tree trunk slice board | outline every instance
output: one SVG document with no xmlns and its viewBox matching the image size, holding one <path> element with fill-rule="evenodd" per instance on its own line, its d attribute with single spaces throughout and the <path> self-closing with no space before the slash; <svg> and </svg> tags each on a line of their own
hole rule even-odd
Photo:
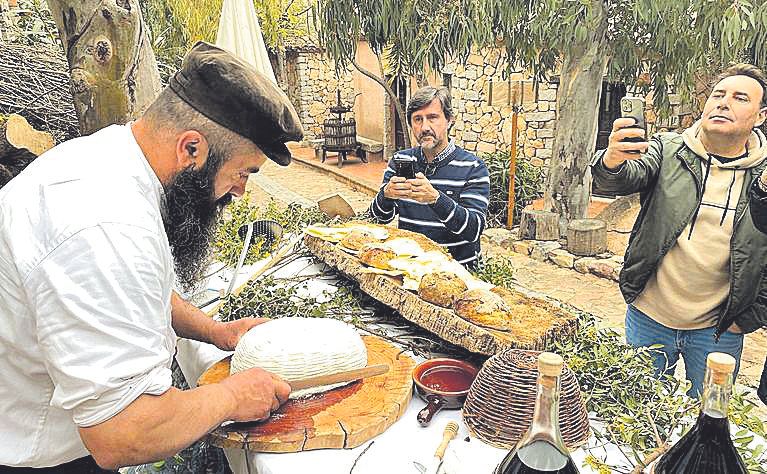
<svg viewBox="0 0 767 474">
<path fill-rule="evenodd" d="M 0 120 L 0 156 L 20 150 L 25 150 L 36 157 L 48 150 L 54 146 L 54 141 L 53 136 L 49 133 L 34 129 L 23 116 L 16 114 L 9 114 L 5 121 Z"/>
<path fill-rule="evenodd" d="M 607 231 L 605 222 L 598 219 L 575 219 L 569 222 L 567 233 L 567 248 L 570 253 L 581 256 L 593 256 L 605 252 L 607 245 Z"/>
<path fill-rule="evenodd" d="M 412 396 L 412 371 L 416 363 L 400 349 L 376 336 L 362 336 L 368 351 L 368 365 L 385 364 L 390 366 L 389 372 L 303 399 L 289 400 L 267 421 L 250 423 L 235 423 L 217 428 L 208 434 L 208 441 L 213 445 L 225 448 L 236 448 L 259 452 L 296 452 L 328 448 L 354 448 L 382 433 L 404 414 Z M 219 382 L 229 376 L 230 361 L 230 356 L 209 368 L 199 379 L 198 386 Z"/>
<path fill-rule="evenodd" d="M 23 116 L 16 114 L 11 114 L 4 119 L 0 116 L 0 188 L 6 184 L 17 175 L 39 155 L 53 147 L 54 140 L 51 134 L 34 129 Z"/>
<path fill-rule="evenodd" d="M 459 316 L 451 309 L 438 306 L 422 300 L 418 295 L 402 288 L 400 278 L 366 272 L 366 267 L 355 257 L 338 248 L 335 244 L 307 235 L 304 239 L 305 244 L 314 255 L 343 274 L 356 281 L 364 292 L 400 313 L 403 317 L 440 337 L 445 340 L 476 353 L 490 356 L 508 349 L 546 350 L 555 341 L 566 337 L 575 330 L 577 322 L 576 316 L 541 299 L 531 297 L 531 304 L 547 306 L 554 313 L 560 316 L 550 327 L 528 328 L 532 331 L 537 331 L 532 339 L 522 340 L 511 332 L 495 330 L 479 326 Z M 525 294 L 525 289 L 517 288 Z"/>
<path fill-rule="evenodd" d="M 551 212 L 536 210 L 526 209 L 522 211 L 520 223 L 520 235 L 523 239 L 540 240 L 558 240 L 560 235 L 559 230 L 559 218 L 558 214 Z"/>
</svg>

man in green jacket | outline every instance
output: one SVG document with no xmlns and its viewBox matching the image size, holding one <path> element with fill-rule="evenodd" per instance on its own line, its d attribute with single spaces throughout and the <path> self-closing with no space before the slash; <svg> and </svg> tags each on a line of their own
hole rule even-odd
<svg viewBox="0 0 767 474">
<path fill-rule="evenodd" d="M 761 276 L 767 256 L 767 237 L 756 229 L 747 208 L 749 186 L 767 165 L 767 140 L 756 128 L 767 118 L 767 81 L 762 71 L 751 65 L 741 64 L 728 69 L 720 76 L 707 100 L 700 120 L 681 134 L 669 133 L 656 135 L 648 142 L 623 141 L 627 138 L 644 138 L 644 131 L 633 126 L 633 119 L 622 118 L 615 121 L 607 149 L 596 154 L 592 166 L 595 189 L 622 195 L 640 192 L 641 209 L 633 228 L 620 278 L 620 288 L 627 303 L 626 340 L 636 347 L 663 345 L 654 362 L 657 373 L 672 372 L 680 355 L 685 359 L 687 377 L 693 383 L 689 393 L 695 397 L 701 392 L 707 354 L 714 351 L 729 353 L 739 361 L 743 344 L 743 334 L 767 325 L 767 284 Z"/>
<path fill-rule="evenodd" d="M 767 233 L 767 170 L 764 170 L 758 180 L 757 178 L 751 187 L 750 204 L 751 215 L 755 226 L 762 232 Z M 763 403 L 767 404 L 767 360 L 766 358 L 761 377 L 758 394 Z"/>
</svg>

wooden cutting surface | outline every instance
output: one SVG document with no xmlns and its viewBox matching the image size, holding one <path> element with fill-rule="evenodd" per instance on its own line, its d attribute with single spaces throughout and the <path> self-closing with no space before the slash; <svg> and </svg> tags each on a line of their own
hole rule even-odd
<svg viewBox="0 0 767 474">
<path fill-rule="evenodd" d="M 554 321 L 547 327 L 525 327 L 525 336 L 507 331 L 501 331 L 482 327 L 458 316 L 452 309 L 440 307 L 423 300 L 415 293 L 402 288 L 399 278 L 366 272 L 366 266 L 360 262 L 358 258 L 339 249 L 336 244 L 306 235 L 303 240 L 313 254 L 342 273 L 358 282 L 361 289 L 369 295 L 400 313 L 403 317 L 446 340 L 474 352 L 486 355 L 493 355 L 504 350 L 515 348 L 520 349 L 547 350 L 555 340 L 567 336 L 575 329 L 577 322 L 575 315 L 555 306 L 552 303 L 531 297 L 532 304 L 548 306 Z M 397 229 L 397 236 L 405 236 L 426 239 L 421 235 Z"/>
<path fill-rule="evenodd" d="M 403 415 L 412 396 L 412 371 L 415 365 L 414 361 L 388 342 L 375 336 L 362 336 L 368 351 L 368 365 L 387 364 L 391 367 L 388 373 L 354 382 L 349 385 L 303 399 L 288 401 L 266 421 L 255 423 L 236 423 L 217 428 L 207 438 L 214 445 L 227 448 L 236 448 L 262 452 L 295 452 L 326 448 L 354 448 L 383 432 Z M 230 357 L 209 368 L 199 379 L 198 386 L 218 382 L 229 375 Z"/>
</svg>

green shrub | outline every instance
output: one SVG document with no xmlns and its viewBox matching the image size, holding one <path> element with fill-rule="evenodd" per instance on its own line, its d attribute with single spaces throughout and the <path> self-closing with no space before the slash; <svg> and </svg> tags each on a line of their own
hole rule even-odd
<svg viewBox="0 0 767 474">
<path fill-rule="evenodd" d="M 507 218 L 510 154 L 506 151 L 498 151 L 491 154 L 486 154 L 481 157 L 488 168 L 490 177 L 490 196 L 488 210 L 488 227 L 506 227 Z M 536 199 L 540 198 L 543 193 L 543 184 L 544 176 L 543 169 L 530 163 L 529 159 L 518 157 L 516 162 L 515 181 L 515 200 L 513 222 L 518 224 L 522 209 Z"/>
<path fill-rule="evenodd" d="M 244 244 L 244 239 L 239 236 L 238 229 L 249 222 L 259 220 L 273 220 L 281 225 L 285 233 L 300 233 L 308 225 L 319 223 L 326 223 L 330 219 L 316 207 L 303 207 L 297 204 L 291 204 L 286 207 L 279 207 L 275 201 L 271 200 L 262 207 L 256 205 L 252 202 L 250 192 L 233 201 L 226 209 L 226 217 L 219 221 L 215 238 L 212 244 L 216 260 L 232 265 L 236 262 Z M 272 248 L 264 247 L 264 238 L 259 238 L 249 249 L 245 260 L 245 264 L 251 264 L 267 256 L 280 242 L 274 242 Z"/>
<path fill-rule="evenodd" d="M 22 44 L 30 46 L 60 48 L 59 34 L 48 7 L 44 0 L 19 0 L 17 8 L 10 11 L 15 20 L 9 25 L 0 24 L 0 29 L 7 26 L 7 31 L 0 31 L 0 37 L 4 37 L 5 41 L 12 44 Z"/>
</svg>

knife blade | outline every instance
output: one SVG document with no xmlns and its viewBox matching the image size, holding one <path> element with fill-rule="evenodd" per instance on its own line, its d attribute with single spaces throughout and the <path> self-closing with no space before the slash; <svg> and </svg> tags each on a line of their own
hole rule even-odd
<svg viewBox="0 0 767 474">
<path fill-rule="evenodd" d="M 390 370 L 388 364 L 379 364 L 361 368 L 349 370 L 331 374 L 316 376 L 306 378 L 292 381 L 288 381 L 292 391 L 300 390 L 310 388 L 338 383 L 353 381 L 386 373 Z"/>
</svg>

